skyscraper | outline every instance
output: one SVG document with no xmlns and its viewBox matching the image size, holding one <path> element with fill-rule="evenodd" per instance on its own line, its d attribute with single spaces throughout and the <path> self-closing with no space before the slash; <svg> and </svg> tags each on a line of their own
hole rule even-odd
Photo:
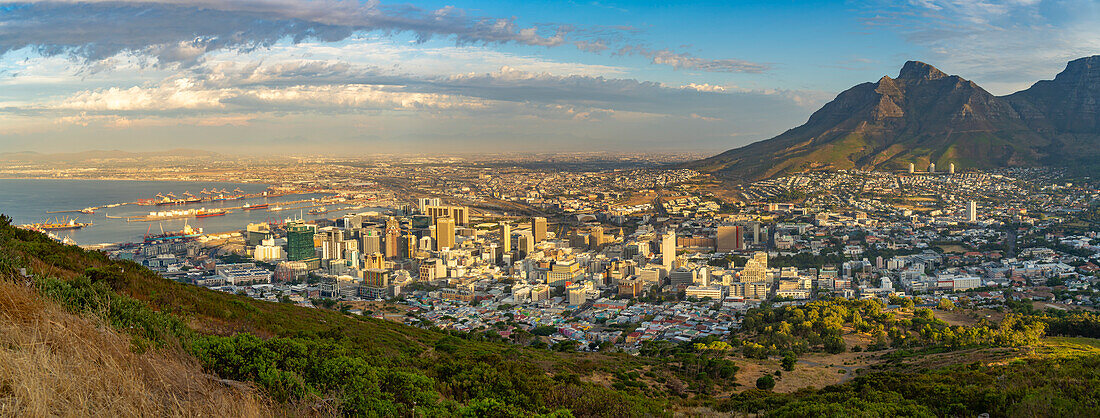
<svg viewBox="0 0 1100 418">
<path fill-rule="evenodd" d="M 510 225 L 505 222 L 500 222 L 499 226 L 501 235 L 501 246 L 503 253 L 507 254 L 511 252 L 511 236 Z"/>
<path fill-rule="evenodd" d="M 671 269 L 676 256 L 676 234 L 673 229 L 669 229 L 662 237 L 661 244 L 661 253 L 663 266 L 667 269 Z"/>
<path fill-rule="evenodd" d="M 970 222 L 977 222 L 977 206 L 976 201 L 970 201 L 968 205 L 967 212 L 967 220 Z"/>
<path fill-rule="evenodd" d="M 424 209 L 424 214 L 430 217 L 435 221 L 442 217 L 450 217 L 455 224 L 459 225 L 467 225 L 469 221 L 469 212 L 467 207 L 463 206 L 426 206 Z"/>
<path fill-rule="evenodd" d="M 369 230 L 364 230 L 361 235 L 360 239 L 361 243 L 362 253 L 365 254 L 382 253 L 382 241 L 381 236 L 378 230 L 371 229 Z"/>
<path fill-rule="evenodd" d="M 717 228 L 716 243 L 717 251 L 722 252 L 738 251 L 744 249 L 743 234 L 743 227 L 738 225 L 722 225 Z"/>
<path fill-rule="evenodd" d="M 534 239 L 530 233 L 523 232 L 519 236 L 517 242 L 517 250 L 521 253 L 521 257 L 525 257 L 530 254 L 534 252 Z"/>
<path fill-rule="evenodd" d="M 547 225 L 545 217 L 534 217 L 532 221 L 532 229 L 533 237 L 536 243 L 546 240 L 547 236 Z"/>
<path fill-rule="evenodd" d="M 948 173 L 950 174 L 954 174 L 955 172 L 955 165 L 954 163 L 950 163 L 948 167 Z"/>
<path fill-rule="evenodd" d="M 409 234 L 407 235 L 403 235 L 399 241 L 399 254 L 401 258 L 405 258 L 407 259 L 415 257 L 418 247 L 418 239 L 413 235 Z"/>
<path fill-rule="evenodd" d="M 445 248 L 454 248 L 455 244 L 455 219 L 448 216 L 449 217 L 441 217 L 436 219 L 436 250 L 439 251 Z"/>
<path fill-rule="evenodd" d="M 315 226 L 297 222 L 287 225 L 287 237 L 288 247 L 287 256 L 289 261 L 300 261 L 315 258 L 314 240 Z"/>
<path fill-rule="evenodd" d="M 604 241 L 604 231 L 602 226 L 596 226 L 591 229 L 589 237 L 590 237 L 589 247 L 592 249 L 598 248 Z"/>
<path fill-rule="evenodd" d="M 385 241 L 385 249 L 384 253 L 387 259 L 393 259 L 399 257 L 400 241 L 401 233 L 399 229 L 396 225 L 396 220 L 392 226 L 388 226 L 386 230 Z M 390 225 L 388 221 L 386 225 Z"/>
<path fill-rule="evenodd" d="M 931 173 L 935 173 L 936 171 L 936 166 L 934 162 L 933 162 L 929 164 L 928 168 L 928 172 Z"/>
<path fill-rule="evenodd" d="M 420 213 L 425 213 L 426 207 L 431 206 L 442 206 L 442 201 L 438 198 L 420 198 L 418 201 L 418 209 Z"/>
<path fill-rule="evenodd" d="M 911 174 L 915 172 L 915 164 L 911 162 L 910 161 L 908 168 L 908 172 Z"/>
</svg>

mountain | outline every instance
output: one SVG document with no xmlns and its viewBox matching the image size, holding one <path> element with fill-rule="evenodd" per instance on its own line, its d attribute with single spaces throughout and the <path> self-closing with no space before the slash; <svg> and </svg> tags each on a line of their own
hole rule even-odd
<svg viewBox="0 0 1100 418">
<path fill-rule="evenodd" d="M 1073 61 L 1054 80 L 1038 82 L 1029 89 L 1007 96 L 994 96 L 973 82 L 954 75 L 948 75 L 924 62 L 908 61 L 895 79 L 885 76 L 876 82 L 859 84 L 843 92 L 812 115 L 806 123 L 772 138 L 683 165 L 734 180 L 752 180 L 800 171 L 818 169 L 867 169 L 884 170 L 905 169 L 910 162 L 922 168 L 933 162 L 942 167 L 953 162 L 957 168 L 990 168 L 1010 166 L 1063 165 L 1083 165 L 1091 163 L 1097 154 L 1096 145 L 1100 143 L 1100 120 L 1097 112 L 1100 87 L 1100 55 Z"/>
<path fill-rule="evenodd" d="M 1095 165 L 1100 153 L 1097 148 L 1100 144 L 1100 55 L 1070 61 L 1066 68 L 1052 80 L 1039 81 L 1029 88 L 1005 97 L 1030 128 L 1053 141 L 1055 146 L 1060 152 L 1056 153 L 1060 165 L 1083 166 Z"/>
</svg>

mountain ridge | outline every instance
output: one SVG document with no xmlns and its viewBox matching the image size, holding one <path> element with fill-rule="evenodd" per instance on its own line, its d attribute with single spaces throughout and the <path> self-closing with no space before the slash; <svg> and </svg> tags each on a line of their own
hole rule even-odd
<svg viewBox="0 0 1100 418">
<path fill-rule="evenodd" d="M 820 169 L 902 170 L 910 163 L 923 168 L 932 163 L 942 166 L 953 163 L 960 169 L 971 168 L 985 169 L 1010 166 L 1067 165 L 1071 166 L 1092 165 L 1100 142 L 1100 120 L 1097 103 L 1100 93 L 1100 59 L 1099 55 L 1071 61 L 1053 80 L 1038 81 L 1028 89 L 1005 96 L 995 96 L 973 82 L 957 75 L 949 75 L 929 64 L 918 61 L 906 61 L 895 78 L 884 76 L 875 82 L 860 83 L 842 92 L 811 115 L 807 122 L 772 138 L 729 150 L 715 156 L 681 165 L 732 180 L 755 180 L 795 172 Z"/>
</svg>

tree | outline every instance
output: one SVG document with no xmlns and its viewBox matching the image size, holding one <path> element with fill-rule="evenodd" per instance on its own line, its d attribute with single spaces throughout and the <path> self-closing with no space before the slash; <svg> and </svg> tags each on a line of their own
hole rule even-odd
<svg viewBox="0 0 1100 418">
<path fill-rule="evenodd" d="M 772 390 L 775 386 L 775 382 L 774 378 L 770 375 L 765 375 L 757 379 L 756 383 L 756 387 L 759 389 L 768 391 Z"/>
<path fill-rule="evenodd" d="M 793 371 L 795 366 L 797 362 L 797 358 L 794 352 L 787 352 L 783 359 L 781 361 L 781 365 L 784 370 L 789 371 Z"/>
<path fill-rule="evenodd" d="M 948 299 L 947 298 L 943 298 L 938 302 L 937 307 L 938 309 L 943 310 L 949 311 L 954 309 L 955 305 Z"/>
</svg>

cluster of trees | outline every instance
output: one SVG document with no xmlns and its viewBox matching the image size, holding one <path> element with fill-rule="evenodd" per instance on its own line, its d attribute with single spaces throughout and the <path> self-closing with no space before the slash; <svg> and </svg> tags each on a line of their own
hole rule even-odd
<svg viewBox="0 0 1100 418">
<path fill-rule="evenodd" d="M 729 386 L 734 379 L 739 368 L 729 357 L 735 353 L 736 340 L 733 344 L 720 340 L 715 335 L 677 343 L 666 341 L 645 341 L 639 351 L 640 356 L 656 359 L 662 362 L 663 369 L 676 376 L 678 380 L 690 382 L 685 389 L 702 394 L 712 393 L 715 388 Z M 670 387 L 671 392 L 683 392 L 678 388 Z"/>
<path fill-rule="evenodd" d="M 996 416 L 1100 416 L 1100 405 L 1096 401 L 1094 392 L 1088 389 L 1100 386 L 1100 356 L 1090 355 L 1074 358 L 1019 360 L 1006 365 L 986 366 L 976 363 L 958 365 L 938 370 L 917 373 L 883 372 L 859 376 L 848 382 L 819 389 L 805 388 L 792 393 L 774 393 L 766 390 L 769 384 L 758 380 L 757 387 L 718 401 L 716 407 L 721 411 L 780 416 L 977 416 L 985 414 Z"/>
<path fill-rule="evenodd" d="M 839 353 L 848 350 L 843 338 L 847 330 L 869 334 L 873 340 L 867 349 L 876 349 L 931 346 L 954 348 L 981 346 L 1019 346 L 1037 343 L 1044 334 L 1046 323 L 1020 315 L 1008 315 L 998 324 L 982 323 L 975 326 L 952 326 L 937 318 L 927 309 L 916 309 L 911 319 L 900 319 L 893 313 L 884 311 L 881 303 L 876 300 L 831 299 L 812 302 L 806 305 L 775 308 L 767 305 L 749 311 L 742 321 L 742 331 L 750 341 L 743 344 L 743 354 L 750 358 L 763 358 L 769 355 L 780 355 L 788 350 L 797 354 L 812 351 Z M 912 301 L 904 302 L 900 305 L 912 307 Z"/>
</svg>

